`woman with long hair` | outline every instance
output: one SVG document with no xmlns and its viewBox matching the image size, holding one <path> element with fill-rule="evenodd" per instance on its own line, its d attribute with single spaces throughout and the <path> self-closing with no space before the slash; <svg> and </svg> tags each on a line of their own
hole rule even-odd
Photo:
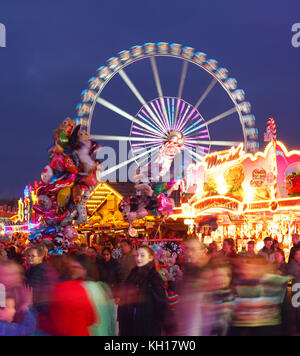
<svg viewBox="0 0 300 356">
<path fill-rule="evenodd" d="M 132 270 L 125 283 L 121 297 L 119 309 L 119 320 L 120 336 L 160 336 L 162 333 L 162 328 L 164 320 L 164 316 L 167 306 L 167 297 L 164 282 L 157 271 L 156 264 L 156 256 L 155 252 L 151 247 L 143 246 L 137 250 L 136 259 L 137 266 Z"/>
</svg>

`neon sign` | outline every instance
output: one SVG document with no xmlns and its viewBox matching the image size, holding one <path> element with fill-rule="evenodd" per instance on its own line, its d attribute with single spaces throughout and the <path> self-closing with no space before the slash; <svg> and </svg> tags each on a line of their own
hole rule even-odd
<svg viewBox="0 0 300 356">
<path fill-rule="evenodd" d="M 204 162 L 189 167 L 186 179 L 185 193 L 193 188 L 194 193 L 190 195 L 189 204 L 182 204 L 180 208 L 175 209 L 171 217 L 175 219 L 180 218 L 193 218 L 205 212 L 211 213 L 215 212 L 226 211 L 235 215 L 262 212 L 277 213 L 281 211 L 300 210 L 300 151 L 288 151 L 282 142 L 274 140 L 267 145 L 264 152 L 258 152 L 254 155 L 243 152 L 242 145 L 224 152 L 218 152 L 211 154 L 205 158 Z"/>
<path fill-rule="evenodd" d="M 243 148 L 243 144 L 241 143 L 237 148 L 233 147 L 224 154 L 217 152 L 212 153 L 206 156 L 204 160 L 206 162 L 207 168 L 208 169 L 221 165 L 225 163 L 230 162 L 241 159 L 244 154 Z"/>
<path fill-rule="evenodd" d="M 234 199 L 226 197 L 210 197 L 212 198 L 207 198 L 202 200 L 198 202 L 193 206 L 196 212 L 199 213 L 206 210 L 216 210 L 220 209 L 229 211 L 235 213 L 240 213 L 242 208 L 240 202 Z"/>
</svg>

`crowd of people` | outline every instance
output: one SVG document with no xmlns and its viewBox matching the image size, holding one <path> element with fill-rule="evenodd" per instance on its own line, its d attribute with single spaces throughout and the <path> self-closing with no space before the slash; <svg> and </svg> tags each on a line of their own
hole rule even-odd
<svg viewBox="0 0 300 356">
<path fill-rule="evenodd" d="M 286 335 L 295 330 L 300 333 L 300 307 L 292 306 L 292 300 L 298 289 L 293 289 L 294 294 L 290 295 L 291 283 L 300 283 L 300 243 L 298 234 L 293 234 L 293 244 L 288 257 L 284 253 L 277 241 L 268 236 L 264 240 L 264 247 L 256 252 L 256 241 L 248 241 L 246 250 L 239 253 L 235 252 L 235 243 L 233 239 L 224 239 L 221 251 L 215 242 L 206 246 L 197 239 L 188 239 L 183 241 L 182 254 L 164 255 L 158 260 L 158 251 L 148 245 L 132 246 L 130 240 L 124 239 L 119 242 L 120 254 L 117 259 L 109 246 L 96 247 L 83 244 L 63 255 L 50 255 L 47 245 L 42 243 L 21 248 L 16 244 L 0 245 L 0 286 L 5 287 L 0 289 L 0 335 L 30 336 L 28 335 L 80 336 L 169 336 Z M 171 277 L 171 266 L 176 272 L 176 278 Z"/>
</svg>

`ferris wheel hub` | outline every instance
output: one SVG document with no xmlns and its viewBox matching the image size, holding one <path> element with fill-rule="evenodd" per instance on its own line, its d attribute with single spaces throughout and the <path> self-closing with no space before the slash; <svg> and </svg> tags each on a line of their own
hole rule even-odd
<svg viewBox="0 0 300 356">
<path fill-rule="evenodd" d="M 177 144 L 180 148 L 181 147 L 183 146 L 185 141 L 185 137 L 184 137 L 183 133 L 177 130 L 172 130 L 169 135 L 168 140 L 171 143 Z"/>
</svg>

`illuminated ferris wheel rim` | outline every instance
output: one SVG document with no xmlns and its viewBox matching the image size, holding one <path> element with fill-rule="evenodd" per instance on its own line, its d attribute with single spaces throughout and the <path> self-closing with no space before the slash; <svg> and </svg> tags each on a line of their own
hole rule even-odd
<svg viewBox="0 0 300 356">
<path fill-rule="evenodd" d="M 102 92 L 110 80 L 118 73 L 133 93 L 143 106 L 147 104 L 124 70 L 128 66 L 144 59 L 150 59 L 157 89 L 160 98 L 164 97 L 162 91 L 158 72 L 155 59 L 157 57 L 171 57 L 183 60 L 183 66 L 180 83 L 178 100 L 183 100 L 181 97 L 188 63 L 192 63 L 204 70 L 213 77 L 211 82 L 205 92 L 194 106 L 196 110 L 218 81 L 234 104 L 234 108 L 231 109 L 206 122 L 206 125 L 219 120 L 235 112 L 238 114 L 240 123 L 243 131 L 245 150 L 254 152 L 258 150 L 257 133 L 257 129 L 253 127 L 255 120 L 254 115 L 251 114 L 251 106 L 249 102 L 244 101 L 244 91 L 237 88 L 237 83 L 236 79 L 228 77 L 228 71 L 224 68 L 218 68 L 216 60 L 210 59 L 206 60 L 206 54 L 202 52 L 196 52 L 192 47 L 183 47 L 177 44 L 170 44 L 164 43 L 147 43 L 142 46 L 134 46 L 129 50 L 119 52 L 119 57 L 111 57 L 107 62 L 107 66 L 103 66 L 99 67 L 96 77 L 92 77 L 89 81 L 89 88 L 82 92 L 82 102 L 77 105 L 77 116 L 74 122 L 81 123 L 91 137 L 97 139 L 106 139 L 117 140 L 117 136 L 111 136 L 91 135 L 91 123 L 96 103 L 101 104 L 116 112 L 134 122 L 133 120 L 134 116 L 127 113 L 101 97 Z M 120 140 L 126 140 L 126 137 L 119 137 Z M 227 142 L 234 146 L 236 142 Z M 209 139 L 209 146 L 213 142 Z M 130 143 L 132 139 L 127 137 Z M 213 144 L 219 144 L 215 140 Z"/>
</svg>

